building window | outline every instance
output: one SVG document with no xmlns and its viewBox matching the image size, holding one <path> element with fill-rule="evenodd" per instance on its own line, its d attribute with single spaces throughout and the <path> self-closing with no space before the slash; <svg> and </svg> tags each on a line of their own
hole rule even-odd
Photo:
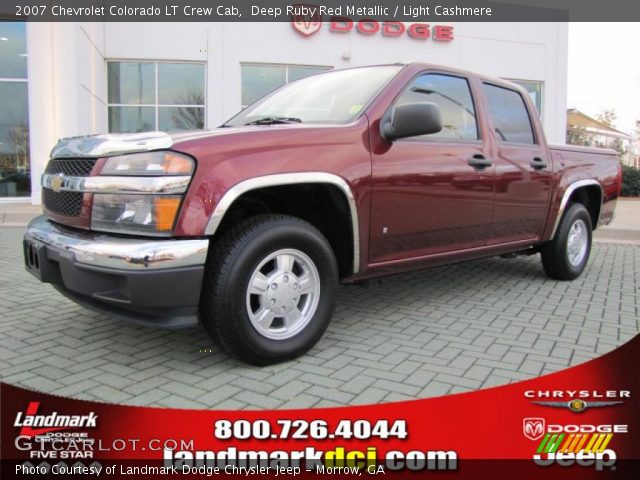
<svg viewBox="0 0 640 480">
<path fill-rule="evenodd" d="M 332 67 L 324 66 L 288 65 L 264 64 L 241 64 L 241 102 L 243 108 L 253 103 L 267 94 L 287 83 L 318 73 L 332 69 Z"/>
<path fill-rule="evenodd" d="M 538 81 L 534 81 L 516 80 L 510 79 L 510 81 L 519 85 L 525 89 L 529 94 L 535 105 L 539 115 L 542 115 L 542 103 L 543 87 L 543 83 Z"/>
<path fill-rule="evenodd" d="M 156 130 L 167 131 L 202 129 L 205 125 L 205 66 L 201 63 L 178 63 L 111 61 L 108 64 L 108 115 L 110 132 L 136 132 Z"/>
<path fill-rule="evenodd" d="M 22 197 L 29 196 L 31 188 L 30 173 L 27 65 L 26 26 L 25 22 L 15 22 L 1 21 L 0 26 L 0 197 Z"/>
</svg>

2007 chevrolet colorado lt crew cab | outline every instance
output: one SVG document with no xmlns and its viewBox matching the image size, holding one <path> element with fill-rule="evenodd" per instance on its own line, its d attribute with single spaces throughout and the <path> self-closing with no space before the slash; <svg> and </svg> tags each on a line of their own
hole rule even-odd
<svg viewBox="0 0 640 480">
<path fill-rule="evenodd" d="M 511 253 L 540 253 L 544 269 L 551 278 L 570 281 L 582 273 L 589 257 L 593 228 L 611 221 L 620 188 L 620 167 L 613 150 L 547 145 L 537 113 L 526 92 L 512 83 L 463 71 L 418 63 L 364 67 L 323 73 L 290 83 L 252 104 L 216 130 L 167 135 L 160 132 L 82 137 L 61 140 L 54 149 L 42 179 L 44 215 L 30 222 L 24 241 L 26 269 L 83 305 L 164 327 L 201 323 L 221 348 L 250 363 L 267 364 L 292 358 L 308 350 L 323 334 L 333 313 L 338 282 L 350 282 L 430 266 Z"/>
</svg>

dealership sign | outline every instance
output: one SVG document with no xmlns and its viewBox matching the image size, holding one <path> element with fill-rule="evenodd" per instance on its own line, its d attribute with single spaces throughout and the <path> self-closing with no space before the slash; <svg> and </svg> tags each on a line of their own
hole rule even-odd
<svg viewBox="0 0 640 480">
<path fill-rule="evenodd" d="M 356 22 L 349 17 L 341 16 L 332 16 L 329 20 L 329 31 L 333 33 L 347 33 L 354 30 L 363 35 L 369 36 L 379 34 L 385 37 L 399 37 L 405 34 L 414 39 L 426 40 L 430 38 L 434 40 L 447 42 L 454 39 L 453 26 L 443 25 L 432 25 L 424 23 L 412 23 L 407 25 L 403 22 L 379 21 L 371 19 L 363 19 Z M 292 15 L 292 28 L 305 37 L 315 34 L 321 29 L 322 21 L 320 13 L 316 10 L 312 10 L 313 13 Z"/>
<path fill-rule="evenodd" d="M 293 29 L 305 36 L 309 36 L 320 30 L 321 26 L 321 15 L 318 9 L 312 9 L 311 11 L 303 10 L 299 13 L 291 15 Z"/>
</svg>

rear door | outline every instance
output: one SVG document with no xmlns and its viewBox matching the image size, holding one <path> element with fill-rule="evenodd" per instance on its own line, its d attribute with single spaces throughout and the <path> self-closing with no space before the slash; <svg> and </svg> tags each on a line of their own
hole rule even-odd
<svg viewBox="0 0 640 480">
<path fill-rule="evenodd" d="M 493 228 L 490 244 L 496 244 L 527 240 L 538 240 L 542 235 L 549 206 L 552 176 L 552 167 L 541 131 L 535 129 L 537 113 L 534 106 L 522 92 L 500 85 L 483 82 L 484 95 L 497 142 L 497 154 L 494 158 L 495 176 L 495 194 Z"/>
<path fill-rule="evenodd" d="M 372 154 L 372 200 L 370 258 L 372 264 L 483 246 L 489 239 L 491 231 L 494 173 L 487 139 L 483 137 L 482 115 L 478 111 L 469 80 L 463 76 L 442 72 L 423 72 L 409 82 L 395 101 L 395 105 L 410 102 L 431 102 L 439 105 L 444 127 L 440 133 L 397 140 Z"/>
</svg>

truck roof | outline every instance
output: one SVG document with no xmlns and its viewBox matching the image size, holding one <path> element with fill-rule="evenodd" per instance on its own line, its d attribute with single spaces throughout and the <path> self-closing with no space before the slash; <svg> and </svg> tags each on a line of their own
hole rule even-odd
<svg viewBox="0 0 640 480">
<path fill-rule="evenodd" d="M 455 74 L 466 77 L 474 77 L 479 79 L 479 80 L 506 86 L 513 89 L 524 91 L 523 87 L 513 82 L 497 77 L 486 75 L 480 73 L 449 66 L 424 62 L 414 61 L 401 62 L 394 62 L 393 65 L 400 65 L 417 71 L 426 70 L 431 70 L 442 71 Z"/>
</svg>

